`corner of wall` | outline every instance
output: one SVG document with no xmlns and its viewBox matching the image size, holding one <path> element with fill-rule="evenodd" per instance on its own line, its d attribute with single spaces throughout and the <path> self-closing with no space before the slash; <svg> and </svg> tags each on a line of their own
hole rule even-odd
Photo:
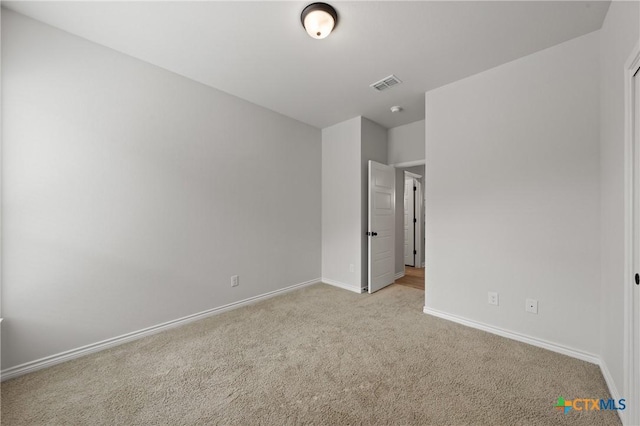
<svg viewBox="0 0 640 426">
<path fill-rule="evenodd" d="M 387 165 L 388 139 L 387 129 L 372 121 L 362 116 L 361 123 L 361 224 L 360 228 L 361 250 L 361 279 L 360 283 L 362 288 L 368 287 L 368 238 L 365 233 L 369 230 L 368 217 L 368 188 L 369 180 L 368 161 L 373 161 Z"/>
<path fill-rule="evenodd" d="M 360 233 L 361 209 L 361 193 L 362 177 L 360 172 L 362 117 L 358 116 L 323 129 L 322 131 L 322 278 L 327 282 L 347 288 L 359 288 L 362 279 Z"/>
</svg>

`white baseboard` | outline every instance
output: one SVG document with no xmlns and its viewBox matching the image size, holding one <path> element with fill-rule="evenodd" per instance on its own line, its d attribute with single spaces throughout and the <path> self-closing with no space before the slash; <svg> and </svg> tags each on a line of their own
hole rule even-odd
<svg viewBox="0 0 640 426">
<path fill-rule="evenodd" d="M 541 339 L 514 332 L 461 317 L 426 307 L 422 308 L 424 313 L 480 330 L 525 343 L 575 358 L 598 365 L 602 373 L 612 398 L 616 401 L 622 398 L 616 386 L 606 364 L 598 356 Z M 626 425 L 626 411 L 617 410 L 617 413 L 623 425 Z"/>
<path fill-rule="evenodd" d="M 405 272 L 403 271 L 401 272 L 399 272 L 394 275 L 394 279 L 397 280 L 405 276 Z"/>
<path fill-rule="evenodd" d="M 322 282 L 333 286 L 351 291 L 358 293 L 363 293 L 363 289 L 361 287 L 348 284 L 333 280 L 332 279 L 322 278 L 321 280 Z"/>
<path fill-rule="evenodd" d="M 616 401 L 622 398 L 620 393 L 619 393 L 612 376 L 605 362 L 601 358 L 598 363 L 612 398 Z M 623 425 L 626 425 L 626 411 L 617 410 L 617 413 Z"/>
<path fill-rule="evenodd" d="M 199 320 L 279 295 L 296 289 L 321 282 L 321 278 L 317 278 L 263 294 L 180 318 L 119 336 L 39 359 L 0 371 L 0 381 L 4 381 L 70 360 L 151 335 L 195 321 Z"/>
<path fill-rule="evenodd" d="M 427 314 L 464 325 L 514 340 L 529 344 L 578 359 L 598 365 L 600 365 L 600 360 L 598 356 L 541 339 L 536 338 L 482 323 L 433 309 L 425 306 L 422 311 Z"/>
</svg>

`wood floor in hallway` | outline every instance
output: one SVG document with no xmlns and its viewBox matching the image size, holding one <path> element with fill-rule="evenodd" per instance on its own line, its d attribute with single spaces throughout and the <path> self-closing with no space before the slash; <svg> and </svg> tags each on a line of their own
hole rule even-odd
<svg viewBox="0 0 640 426">
<path fill-rule="evenodd" d="M 405 266 L 405 276 L 395 281 L 395 284 L 406 286 L 422 290 L 425 291 L 425 268 L 416 268 L 408 266 Z"/>
</svg>

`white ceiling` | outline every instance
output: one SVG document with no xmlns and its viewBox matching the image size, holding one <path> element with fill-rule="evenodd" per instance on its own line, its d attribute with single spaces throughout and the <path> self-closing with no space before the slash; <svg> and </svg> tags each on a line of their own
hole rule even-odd
<svg viewBox="0 0 640 426">
<path fill-rule="evenodd" d="M 338 10 L 339 22 L 334 32 L 324 40 L 311 39 L 301 27 L 300 12 L 310 1 L 275 2 L 2 2 L 6 7 L 59 28 L 320 128 L 360 115 L 389 128 L 424 119 L 424 92 L 601 28 L 610 2 L 559 1 L 383 2 L 376 1 L 330 2 Z M 384 92 L 376 92 L 368 85 L 391 74 L 398 76 L 404 83 Z M 389 107 L 400 104 L 405 111 L 392 114 Z"/>
</svg>

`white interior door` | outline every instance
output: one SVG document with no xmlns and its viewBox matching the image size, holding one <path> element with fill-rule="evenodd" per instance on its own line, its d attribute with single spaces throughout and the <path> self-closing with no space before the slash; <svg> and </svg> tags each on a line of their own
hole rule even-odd
<svg viewBox="0 0 640 426">
<path fill-rule="evenodd" d="M 422 189 L 420 181 L 416 179 L 414 183 L 416 190 L 414 190 L 414 211 L 415 225 L 414 229 L 415 253 L 415 263 L 417 268 L 422 268 L 422 252 L 423 240 L 422 235 L 423 219 L 422 208 L 423 210 L 422 199 Z"/>
<path fill-rule="evenodd" d="M 415 248 L 414 227 L 414 179 L 405 177 L 404 196 L 404 264 L 410 266 L 415 266 L 415 257 L 414 252 Z"/>
<path fill-rule="evenodd" d="M 372 161 L 369 162 L 368 220 L 369 224 L 368 237 L 368 276 L 369 280 L 368 291 L 372 293 L 394 282 L 394 270 L 395 256 L 394 252 L 395 222 L 395 168 Z"/>
<path fill-rule="evenodd" d="M 629 402 L 630 414 L 630 424 L 638 424 L 640 420 L 640 407 L 636 404 L 640 397 L 640 272 L 640 70 L 638 70 L 632 80 L 633 84 L 633 130 L 632 153 L 633 164 L 632 171 L 632 222 L 633 232 L 632 255 L 634 282 L 629 284 L 633 286 L 632 297 L 632 327 L 631 339 L 632 351 L 631 362 L 632 380 L 629 398 L 634 398 Z"/>
</svg>

